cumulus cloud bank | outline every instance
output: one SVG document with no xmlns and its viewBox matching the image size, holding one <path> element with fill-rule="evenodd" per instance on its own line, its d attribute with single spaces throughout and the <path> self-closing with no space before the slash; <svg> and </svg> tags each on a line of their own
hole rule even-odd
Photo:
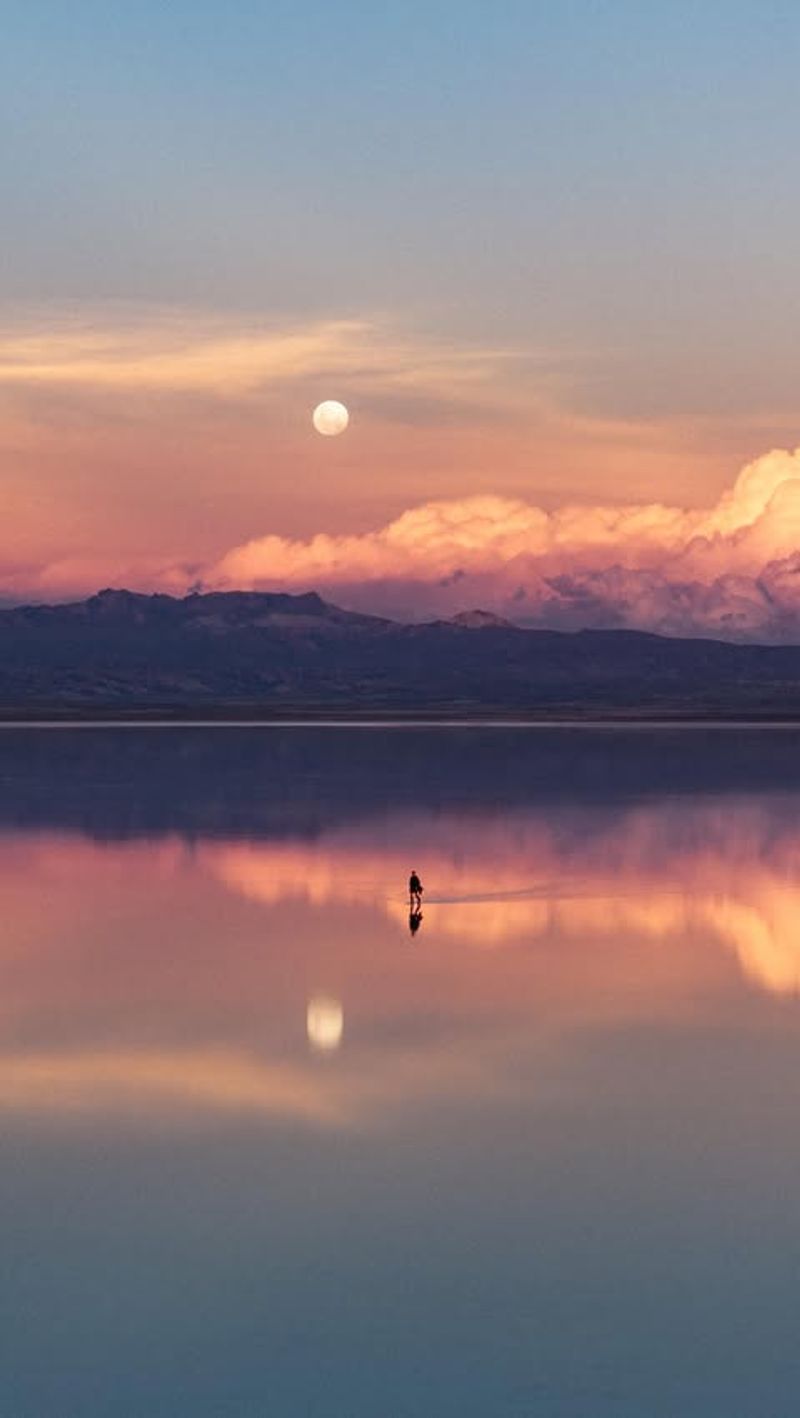
<svg viewBox="0 0 800 1418">
<path fill-rule="evenodd" d="M 668 634 L 776 641 L 800 640 L 800 451 L 773 450 L 744 468 L 729 491 L 711 509 L 687 509 L 661 504 L 615 506 L 568 505 L 550 512 L 525 501 L 488 495 L 427 503 L 410 509 L 382 528 L 356 535 L 319 534 L 303 541 L 268 534 L 231 550 L 203 578 L 209 588 L 316 589 L 352 606 L 426 618 L 479 604 L 524 624 L 564 628 L 631 627 Z"/>
</svg>

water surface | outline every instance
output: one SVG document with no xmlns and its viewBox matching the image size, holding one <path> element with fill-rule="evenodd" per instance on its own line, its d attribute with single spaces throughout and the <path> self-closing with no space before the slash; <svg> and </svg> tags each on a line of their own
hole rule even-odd
<svg viewBox="0 0 800 1418">
<path fill-rule="evenodd" d="M 106 730 L 0 731 L 0 1108 L 3 1126 L 0 1367 L 3 1418 L 283 1418 L 786 1418 L 800 1407 L 800 1361 L 794 1327 L 800 1257 L 800 753 L 793 730 Z M 414 866 L 426 885 L 422 924 L 411 933 L 404 883 Z"/>
</svg>

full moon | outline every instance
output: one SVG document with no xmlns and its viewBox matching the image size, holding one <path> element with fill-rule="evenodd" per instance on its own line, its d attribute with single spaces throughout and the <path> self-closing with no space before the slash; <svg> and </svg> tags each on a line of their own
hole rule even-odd
<svg viewBox="0 0 800 1418">
<path fill-rule="evenodd" d="M 349 422 L 349 412 L 345 405 L 338 401 L 328 400 L 319 404 L 314 410 L 312 417 L 315 429 L 321 434 L 327 436 L 336 436 L 345 431 Z"/>
</svg>

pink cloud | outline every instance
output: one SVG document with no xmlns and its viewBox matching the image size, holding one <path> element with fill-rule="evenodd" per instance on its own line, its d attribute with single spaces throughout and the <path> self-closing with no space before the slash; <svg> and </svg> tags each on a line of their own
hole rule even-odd
<svg viewBox="0 0 800 1418">
<path fill-rule="evenodd" d="M 675 634 L 793 641 L 800 636 L 800 449 L 768 453 L 743 469 L 732 488 L 711 508 L 689 510 L 663 504 L 568 505 L 550 512 L 522 500 L 485 495 L 418 505 L 377 530 L 355 535 L 319 534 L 304 541 L 268 535 L 234 548 L 206 573 L 205 582 L 219 588 L 316 589 L 350 606 L 418 617 L 450 613 L 476 603 L 524 623 L 561 627 L 622 626 Z"/>
</svg>

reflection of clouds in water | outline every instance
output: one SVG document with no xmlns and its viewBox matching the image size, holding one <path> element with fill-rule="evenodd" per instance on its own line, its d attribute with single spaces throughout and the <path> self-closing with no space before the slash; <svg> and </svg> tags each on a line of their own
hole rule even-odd
<svg viewBox="0 0 800 1418">
<path fill-rule="evenodd" d="M 97 1049 L 62 1052 L 7 1054 L 0 1056 L 0 1111 L 30 1115 L 72 1117 L 104 1115 L 119 1119 L 178 1117 L 189 1120 L 208 1115 L 254 1114 L 268 1120 L 283 1118 L 323 1127 L 355 1127 L 382 1117 L 386 1109 L 445 1098 L 495 1096 L 515 1086 L 515 1069 L 507 1067 L 517 1045 L 512 1038 L 504 1051 L 489 1051 L 479 1056 L 453 1052 L 450 1042 L 370 1054 L 368 1068 L 360 1058 L 348 1069 L 325 1070 L 272 1059 L 238 1049 L 134 1049 L 123 1051 Z"/>
<path fill-rule="evenodd" d="M 703 904 L 705 917 L 721 938 L 734 948 L 744 971 L 759 984 L 772 992 L 791 994 L 800 992 L 800 884 L 755 883 L 749 900 L 738 900 L 730 896 Z"/>
<path fill-rule="evenodd" d="M 303 1071 L 232 1050 L 89 1051 L 26 1054 L 0 1057 L 0 1107 L 10 1111 L 66 1113 L 136 1111 L 139 1107 L 169 1109 L 258 1112 L 270 1116 L 287 1115 L 316 1122 L 336 1122 L 341 1114 L 334 1098 L 320 1091 Z"/>
<path fill-rule="evenodd" d="M 363 901 L 365 897 L 364 868 L 375 865 L 363 863 L 361 852 L 344 860 L 340 853 L 326 851 L 325 844 L 310 849 L 292 842 L 269 844 L 252 843 L 202 847 L 200 855 L 223 881 L 249 899 L 270 905 L 289 898 L 301 899 L 315 906 Z"/>
<path fill-rule="evenodd" d="M 403 893 L 410 844 L 423 856 L 432 931 L 470 946 L 494 948 L 550 935 L 607 939 L 622 934 L 660 939 L 693 931 L 711 932 L 733 952 L 747 976 L 768 991 L 795 992 L 800 986 L 800 836 L 784 803 L 774 810 L 735 799 L 728 803 L 661 802 L 633 809 L 558 814 L 555 825 L 527 812 L 493 818 L 399 816 L 379 848 L 357 832 L 332 833 L 313 845 L 295 843 L 206 846 L 203 861 L 229 886 L 253 900 L 272 905 L 293 897 L 321 907 L 362 902 L 405 924 L 408 910 Z"/>
<path fill-rule="evenodd" d="M 444 934 L 475 948 L 495 948 L 522 938 L 537 938 L 555 934 L 569 936 L 616 937 L 622 932 L 633 935 L 662 935 L 685 928 L 687 913 L 682 903 L 669 897 L 659 900 L 624 899 L 617 896 L 559 897 L 551 886 L 546 896 L 531 895 L 529 899 L 495 897 L 457 902 L 428 903 L 436 910 L 437 928 Z M 401 913 L 395 902 L 386 905 L 391 915 L 399 920 Z"/>
<path fill-rule="evenodd" d="M 792 798 L 647 802 L 634 808 L 551 808 L 495 814 L 395 814 L 306 842 L 202 841 L 189 853 L 180 841 L 98 844 L 84 838 L 12 838 L 0 852 L 6 918 L 3 1007 L 5 1055 L 0 1061 L 0 1110 L 59 1115 L 102 1114 L 111 1119 L 240 1115 L 338 1127 L 379 1123 L 389 1110 L 525 1087 L 545 1097 L 550 1071 L 583 1029 L 620 1028 L 633 1019 L 674 1021 L 731 990 L 749 1008 L 736 968 L 769 992 L 795 992 L 800 981 L 800 947 L 794 933 L 800 905 L 800 842 Z M 416 860 L 429 888 L 423 949 L 407 951 L 407 876 Z M 296 965 L 278 944 L 262 950 L 264 915 L 283 903 L 296 937 Z M 153 1044 L 153 1001 L 171 1028 L 162 1045 Z M 174 951 L 164 952 L 157 933 L 175 919 Z M 343 1051 L 343 998 L 356 1024 Z M 220 978 L 220 929 L 226 932 L 225 979 Z"/>
<path fill-rule="evenodd" d="M 759 985 L 775 993 L 800 992 L 800 942 L 797 924 L 800 919 L 800 884 L 785 886 L 779 882 L 754 880 L 741 884 L 741 896 L 753 893 L 750 901 L 734 898 L 730 893 L 717 898 L 699 894 L 650 896 L 646 899 L 626 898 L 621 895 L 581 899 L 551 899 L 544 901 L 477 902 L 445 907 L 440 926 L 443 931 L 471 945 L 493 947 L 523 936 L 536 938 L 553 934 L 572 937 L 610 938 L 621 934 L 659 938 L 684 934 L 696 928 L 710 927 L 722 942 L 734 950 L 745 973 Z"/>
</svg>

